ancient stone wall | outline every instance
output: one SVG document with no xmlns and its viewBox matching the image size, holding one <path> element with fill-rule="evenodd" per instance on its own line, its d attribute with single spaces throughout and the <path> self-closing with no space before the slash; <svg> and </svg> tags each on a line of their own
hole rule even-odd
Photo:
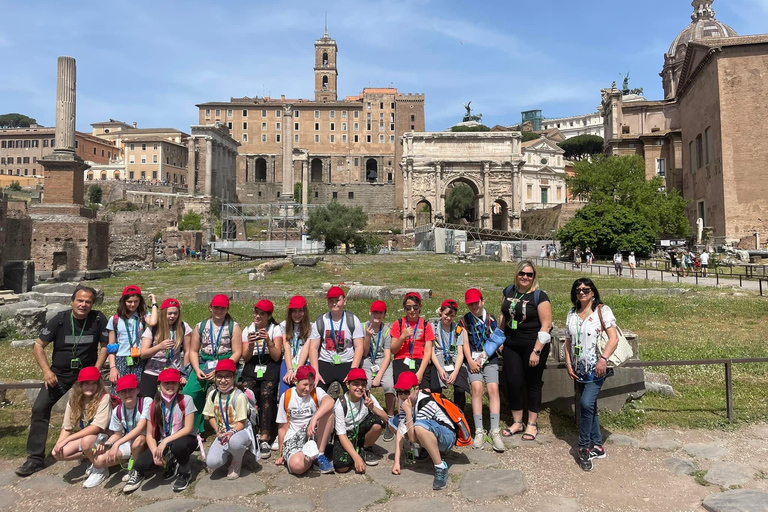
<svg viewBox="0 0 768 512">
<path fill-rule="evenodd" d="M 31 258 L 32 222 L 31 218 L 21 215 L 14 215 L 14 212 L 9 212 L 6 221 L 6 234 L 4 258 L 5 261 L 18 260 L 27 260 Z"/>
<path fill-rule="evenodd" d="M 552 230 L 556 230 L 562 227 L 575 216 L 576 212 L 585 204 L 582 203 L 569 203 L 558 205 L 552 208 L 524 211 L 521 215 L 521 228 L 524 233 L 552 236 Z"/>
<path fill-rule="evenodd" d="M 153 268 L 154 262 L 154 241 L 152 235 L 140 234 L 110 234 L 109 239 L 109 268 L 114 271 L 145 270 Z"/>
</svg>

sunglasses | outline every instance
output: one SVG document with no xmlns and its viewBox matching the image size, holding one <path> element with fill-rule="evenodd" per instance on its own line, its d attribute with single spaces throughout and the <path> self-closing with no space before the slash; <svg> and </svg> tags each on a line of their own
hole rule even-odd
<svg viewBox="0 0 768 512">
<path fill-rule="evenodd" d="M 407 311 L 416 311 L 420 310 L 420 306 L 416 305 L 407 305 L 409 306 L 404 306 L 404 309 Z"/>
<path fill-rule="evenodd" d="M 525 277 L 532 278 L 536 275 L 535 274 L 534 272 L 522 272 L 522 271 L 518 273 L 518 277 Z"/>
<path fill-rule="evenodd" d="M 411 391 L 409 389 L 407 390 L 396 390 L 397 395 L 410 395 Z"/>
<path fill-rule="evenodd" d="M 577 294 L 580 294 L 587 295 L 592 292 L 592 289 L 590 288 L 577 288 L 576 291 Z"/>
</svg>

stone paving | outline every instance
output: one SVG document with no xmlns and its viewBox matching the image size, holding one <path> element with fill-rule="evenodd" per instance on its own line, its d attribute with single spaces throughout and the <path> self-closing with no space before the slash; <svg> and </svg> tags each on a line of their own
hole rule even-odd
<svg viewBox="0 0 768 512">
<path fill-rule="evenodd" d="M 485 512 L 519 509 L 562 512 L 608 508 L 616 510 L 687 510 L 721 512 L 768 511 L 768 424 L 733 432 L 654 430 L 635 436 L 611 434 L 606 443 L 608 458 L 596 461 L 592 473 L 581 472 L 574 460 L 573 436 L 542 432 L 535 442 L 522 442 L 519 436 L 505 439 L 508 449 L 502 454 L 493 453 L 487 445 L 484 450 L 457 449 L 447 457 L 450 467 L 448 489 L 432 491 L 433 468 L 429 461 L 402 465 L 402 476 L 391 475 L 393 444 L 380 441 L 376 451 L 383 457 L 377 467 L 367 467 L 365 474 L 322 475 L 315 471 L 297 478 L 269 459 L 258 463 L 248 456 L 240 480 L 227 481 L 225 468 L 208 474 L 201 461 L 193 460 L 196 481 L 186 492 L 173 494 L 170 482 L 163 482 L 159 474 L 152 475 L 132 496 L 121 493 L 123 472 L 116 470 L 102 487 L 82 490 L 85 463 L 57 463 L 24 480 L 11 471 L 19 461 L 0 461 L 0 510 L 42 512 L 47 510 L 100 511 L 115 509 L 148 512 L 174 512 L 227 510 L 233 512 L 256 510 L 296 512 L 326 511 L 349 512 L 360 510 L 405 512 L 431 510 L 446 512 L 481 508 Z"/>
</svg>

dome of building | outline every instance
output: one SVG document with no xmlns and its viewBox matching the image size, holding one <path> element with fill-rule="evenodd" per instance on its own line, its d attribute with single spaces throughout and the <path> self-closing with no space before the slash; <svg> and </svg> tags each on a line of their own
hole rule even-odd
<svg viewBox="0 0 768 512">
<path fill-rule="evenodd" d="M 726 24 L 721 22 L 715 18 L 715 12 L 712 7 L 714 0 L 693 0 L 692 4 L 694 11 L 691 16 L 692 22 L 684 29 L 679 33 L 672 43 L 667 54 L 668 60 L 673 60 L 684 57 L 684 49 L 690 41 L 710 38 L 735 37 L 739 35 L 735 30 Z"/>
</svg>

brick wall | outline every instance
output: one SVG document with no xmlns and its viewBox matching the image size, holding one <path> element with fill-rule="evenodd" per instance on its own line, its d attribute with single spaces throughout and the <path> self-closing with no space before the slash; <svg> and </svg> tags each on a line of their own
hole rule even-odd
<svg viewBox="0 0 768 512">
<path fill-rule="evenodd" d="M 19 260 L 29 260 L 31 256 L 32 224 L 32 220 L 26 216 L 17 216 L 11 215 L 6 217 L 6 233 L 4 257 L 4 261 Z"/>
</svg>

